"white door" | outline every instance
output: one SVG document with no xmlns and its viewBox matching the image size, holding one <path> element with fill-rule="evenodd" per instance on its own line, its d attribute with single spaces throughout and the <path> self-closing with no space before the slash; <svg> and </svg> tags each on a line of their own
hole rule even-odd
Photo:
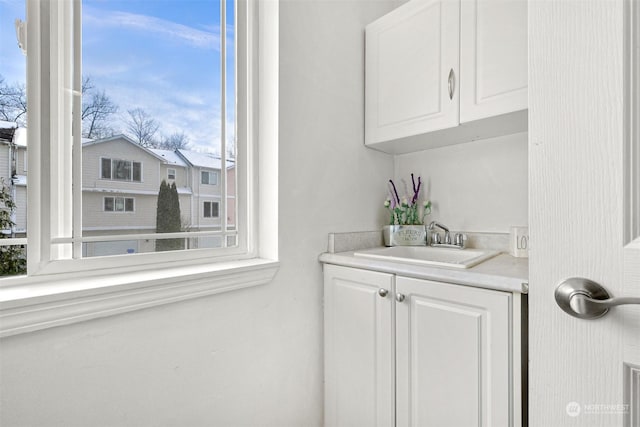
<svg viewBox="0 0 640 427">
<path fill-rule="evenodd" d="M 393 275 L 330 265 L 324 265 L 325 366 L 325 427 L 356 427 L 360 426 L 383 427 L 394 427 L 394 364 L 393 327 Z"/>
<path fill-rule="evenodd" d="M 463 74 L 460 83 L 460 122 L 463 123 L 527 109 L 527 0 L 484 0 L 468 1 L 461 1 L 460 24 L 460 68 Z"/>
<path fill-rule="evenodd" d="M 397 302 L 396 307 L 396 411 L 397 427 L 415 426 L 460 427 L 486 426 L 501 427 L 520 425 L 520 412 L 514 414 L 511 392 L 511 323 L 512 297 L 510 293 L 401 277 L 396 277 Z"/>
<path fill-rule="evenodd" d="M 368 144 L 411 136 L 459 125 L 459 101 L 457 85 L 459 78 L 459 12 L 460 4 L 458 0 L 425 0 L 407 2 L 366 27 L 365 140 Z"/>
<path fill-rule="evenodd" d="M 560 309 L 554 300 L 554 292 L 559 283 L 570 277 L 588 278 L 602 285 L 615 297 L 640 297 L 640 148 L 638 88 L 640 68 L 638 64 L 638 7 L 635 1 L 548 1 L 532 0 L 529 4 L 529 72 L 530 286 L 529 301 L 530 323 L 529 405 L 530 425 L 534 427 L 561 426 L 640 426 L 640 305 L 615 306 L 601 318 L 589 320 L 572 317 Z M 635 45 L 631 44 L 631 28 L 635 28 Z M 636 22 L 629 26 L 633 14 Z"/>
</svg>

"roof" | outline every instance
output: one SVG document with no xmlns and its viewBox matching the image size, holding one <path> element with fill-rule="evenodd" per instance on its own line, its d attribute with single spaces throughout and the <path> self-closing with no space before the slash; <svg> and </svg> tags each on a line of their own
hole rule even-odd
<svg viewBox="0 0 640 427">
<path fill-rule="evenodd" d="M 27 128 L 20 127 L 15 130 L 14 139 L 14 144 L 21 147 L 26 147 L 27 145 Z"/>
<path fill-rule="evenodd" d="M 204 153 L 188 150 L 180 149 L 176 151 L 192 166 L 197 167 L 216 169 L 221 169 L 221 159 L 220 157 L 210 153 Z M 228 160 L 226 162 L 227 169 L 235 166 L 235 162 Z"/>
<path fill-rule="evenodd" d="M 14 185 L 19 186 L 27 186 L 27 176 L 23 175 L 15 175 L 11 180 Z"/>
<path fill-rule="evenodd" d="M 8 121 L 0 120 L 0 129 L 15 129 L 18 127 L 16 122 L 12 122 Z"/>
<path fill-rule="evenodd" d="M 177 166 L 186 167 L 188 166 L 186 162 L 176 152 L 172 150 L 156 149 L 149 149 L 157 155 L 163 157 L 168 164 Z"/>
<path fill-rule="evenodd" d="M 135 142 L 130 138 L 123 134 L 120 134 L 109 137 L 96 140 L 89 140 L 83 139 L 83 148 L 86 147 L 93 146 L 98 144 L 120 140 L 122 140 L 135 146 L 162 161 L 166 161 L 163 157 L 157 154 L 151 149 L 144 147 L 139 144 Z"/>
<path fill-rule="evenodd" d="M 0 121 L 0 140 L 7 142 L 12 142 L 16 128 L 17 128 L 17 123 L 13 122 L 4 121 Z"/>
</svg>

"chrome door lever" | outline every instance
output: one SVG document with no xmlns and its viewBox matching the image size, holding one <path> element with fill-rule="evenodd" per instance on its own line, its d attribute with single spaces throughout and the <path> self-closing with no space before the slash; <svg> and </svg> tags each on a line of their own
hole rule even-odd
<svg viewBox="0 0 640 427">
<path fill-rule="evenodd" d="M 597 283 L 585 278 L 570 278 L 559 284 L 555 291 L 555 300 L 562 310 L 572 316 L 583 319 L 593 319 L 598 318 L 606 314 L 611 307 L 628 304 L 640 304 L 640 298 L 634 297 L 625 297 L 611 298 L 606 289 Z"/>
</svg>

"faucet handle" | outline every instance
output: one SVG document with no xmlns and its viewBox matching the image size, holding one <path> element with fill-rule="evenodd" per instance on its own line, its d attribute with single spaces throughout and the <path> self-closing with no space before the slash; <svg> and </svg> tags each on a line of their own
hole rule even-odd
<svg viewBox="0 0 640 427">
<path fill-rule="evenodd" d="M 466 244 L 467 237 L 465 234 L 461 233 L 456 233 L 455 235 L 454 244 L 459 247 L 464 248 Z"/>
<path fill-rule="evenodd" d="M 451 236 L 449 231 L 446 231 L 444 237 L 444 244 L 452 244 Z"/>
<path fill-rule="evenodd" d="M 439 233 L 440 232 L 432 232 L 431 237 L 431 244 L 440 244 L 441 242 L 441 237 Z"/>
</svg>

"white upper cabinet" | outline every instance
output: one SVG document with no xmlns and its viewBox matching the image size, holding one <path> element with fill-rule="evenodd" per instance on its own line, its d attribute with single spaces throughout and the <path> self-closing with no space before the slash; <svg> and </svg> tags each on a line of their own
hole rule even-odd
<svg viewBox="0 0 640 427">
<path fill-rule="evenodd" d="M 462 2 L 460 19 L 461 41 L 460 57 L 462 76 L 460 83 L 460 122 L 463 123 L 527 109 L 527 0 L 466 0 Z"/>
<path fill-rule="evenodd" d="M 367 146 L 389 152 L 400 153 L 420 150 L 524 131 L 527 127 L 527 0 L 411 0 L 366 27 L 365 126 L 365 142 Z"/>
<path fill-rule="evenodd" d="M 459 17 L 459 2 L 433 0 L 423 1 L 413 0 L 391 12 L 367 27 L 366 48 L 366 101 L 367 143 L 371 144 L 396 138 L 428 132 L 456 126 L 459 120 L 459 98 L 453 86 L 450 97 L 448 80 L 450 73 L 452 82 L 458 73 Z"/>
</svg>

